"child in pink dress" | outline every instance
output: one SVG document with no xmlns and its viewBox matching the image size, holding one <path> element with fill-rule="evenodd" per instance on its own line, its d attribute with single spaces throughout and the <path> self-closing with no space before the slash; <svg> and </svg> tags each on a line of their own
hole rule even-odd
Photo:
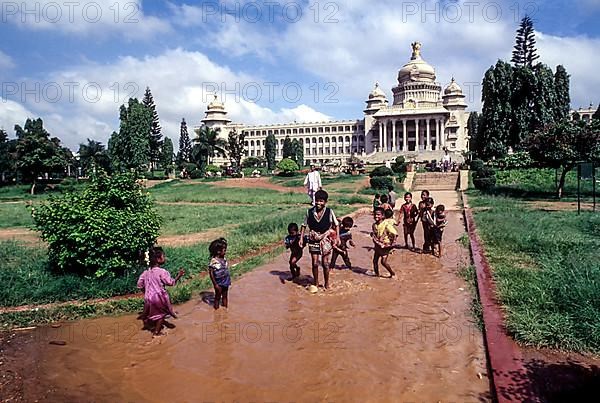
<svg viewBox="0 0 600 403">
<path fill-rule="evenodd" d="M 149 252 L 150 268 L 144 271 L 140 276 L 136 286 L 144 292 L 144 311 L 140 318 L 147 324 L 154 324 L 153 335 L 160 335 L 165 318 L 169 315 L 176 319 L 176 315 L 171 304 L 169 296 L 164 286 L 173 286 L 186 273 L 181 268 L 174 280 L 168 271 L 158 266 L 166 262 L 164 251 L 159 247 L 153 247 Z"/>
</svg>

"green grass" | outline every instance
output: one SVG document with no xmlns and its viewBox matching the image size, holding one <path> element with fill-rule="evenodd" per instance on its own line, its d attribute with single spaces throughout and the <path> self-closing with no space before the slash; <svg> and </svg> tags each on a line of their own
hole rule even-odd
<svg viewBox="0 0 600 403">
<path fill-rule="evenodd" d="M 580 215 L 567 211 L 550 212 L 526 208 L 516 200 L 503 197 L 484 196 L 472 191 L 470 201 L 471 207 L 487 207 L 487 209 L 475 209 L 474 213 L 479 232 L 485 244 L 486 254 L 493 269 L 501 303 L 507 314 L 507 327 L 518 342 L 538 347 L 549 347 L 567 350 L 600 352 L 600 214 L 585 212 Z"/>
<path fill-rule="evenodd" d="M 0 228 L 17 227 L 28 227 L 33 225 L 33 220 L 25 202 L 13 202 L 5 203 L 0 202 Z"/>
<path fill-rule="evenodd" d="M 195 233 L 214 228 L 261 220 L 265 214 L 270 215 L 289 210 L 290 205 L 258 205 L 238 206 L 226 205 L 222 206 L 214 205 L 157 205 L 158 212 L 163 219 L 161 227 L 161 235 L 175 235 Z"/>
<path fill-rule="evenodd" d="M 185 202 L 208 203 L 240 203 L 263 204 L 302 204 L 306 202 L 306 196 L 300 193 L 290 192 L 286 193 L 268 189 L 252 188 L 235 188 L 217 187 L 204 183 L 185 183 L 175 181 L 163 184 L 159 187 L 155 187 L 149 190 L 151 194 L 157 201 L 168 202 Z"/>
<path fill-rule="evenodd" d="M 497 180 L 496 187 L 492 193 L 498 195 L 503 195 L 527 199 L 554 199 L 556 195 L 556 170 L 550 169 L 528 168 L 530 169 L 517 169 L 501 171 L 496 171 L 496 176 Z M 577 173 L 575 169 L 567 173 L 565 180 L 565 186 L 563 192 L 563 197 L 570 199 L 577 198 Z M 587 197 L 591 197 L 592 193 L 592 181 L 589 179 L 580 182 L 582 196 Z M 600 180 L 600 170 L 597 170 L 597 180 Z M 600 193 L 600 188 L 596 190 Z"/>
</svg>

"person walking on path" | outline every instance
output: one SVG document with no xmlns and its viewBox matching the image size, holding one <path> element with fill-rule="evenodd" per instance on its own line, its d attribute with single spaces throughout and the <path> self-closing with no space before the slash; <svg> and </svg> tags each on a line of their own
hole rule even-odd
<svg viewBox="0 0 600 403">
<path fill-rule="evenodd" d="M 332 209 L 326 206 L 328 199 L 328 193 L 322 189 L 315 192 L 315 204 L 313 208 L 308 209 L 305 218 L 305 226 L 302 227 L 300 239 L 300 247 L 303 247 L 305 231 L 308 228 L 308 247 L 312 262 L 312 271 L 315 288 L 319 286 L 319 263 L 321 263 L 323 268 L 324 282 L 324 287 L 329 289 L 329 259 L 334 245 L 339 246 L 339 226 L 338 221 Z M 329 236 L 332 229 L 336 232 L 335 241 L 332 242 Z"/>
<path fill-rule="evenodd" d="M 396 191 L 395 193 L 394 188 L 391 184 L 389 187 L 388 185 L 388 203 L 391 205 L 392 209 L 395 209 L 395 206 L 397 198 L 398 197 Z"/>
<path fill-rule="evenodd" d="M 306 176 L 304 181 L 304 185 L 307 189 L 307 193 L 310 199 L 313 206 L 315 205 L 315 194 L 317 191 L 322 189 L 321 177 L 319 172 L 314 165 L 310 165 L 310 172 Z"/>
</svg>

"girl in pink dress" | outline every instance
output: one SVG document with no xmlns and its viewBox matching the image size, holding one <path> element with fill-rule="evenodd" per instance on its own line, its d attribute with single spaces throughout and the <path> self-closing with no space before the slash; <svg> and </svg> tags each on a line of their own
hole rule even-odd
<svg viewBox="0 0 600 403">
<path fill-rule="evenodd" d="M 144 312 L 140 317 L 145 324 L 154 323 L 153 335 L 160 335 L 165 318 L 169 315 L 176 319 L 176 315 L 171 304 L 169 296 L 164 286 L 173 286 L 186 273 L 181 268 L 174 280 L 168 271 L 160 267 L 158 267 L 166 262 L 164 251 L 159 247 L 153 247 L 149 252 L 150 268 L 144 271 L 140 276 L 136 286 L 144 292 Z"/>
</svg>

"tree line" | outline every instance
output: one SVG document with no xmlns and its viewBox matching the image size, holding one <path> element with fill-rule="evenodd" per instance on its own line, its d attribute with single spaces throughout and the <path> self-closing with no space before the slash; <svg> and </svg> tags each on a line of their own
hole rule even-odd
<svg viewBox="0 0 600 403">
<path fill-rule="evenodd" d="M 528 153 L 539 165 L 562 169 L 557 191 L 560 198 L 566 174 L 581 161 L 594 161 L 600 159 L 600 106 L 589 123 L 570 117 L 570 77 L 563 65 L 558 65 L 554 71 L 545 64 L 538 62 L 539 56 L 537 52 L 534 27 L 531 18 L 527 16 L 522 19 L 516 34 L 514 47 L 510 63 L 500 60 L 486 71 L 482 83 L 482 111 L 480 115 L 475 112 L 470 114 L 467 124 L 470 139 L 469 148 L 473 157 L 485 160 L 502 158 L 511 153 Z"/>
</svg>

